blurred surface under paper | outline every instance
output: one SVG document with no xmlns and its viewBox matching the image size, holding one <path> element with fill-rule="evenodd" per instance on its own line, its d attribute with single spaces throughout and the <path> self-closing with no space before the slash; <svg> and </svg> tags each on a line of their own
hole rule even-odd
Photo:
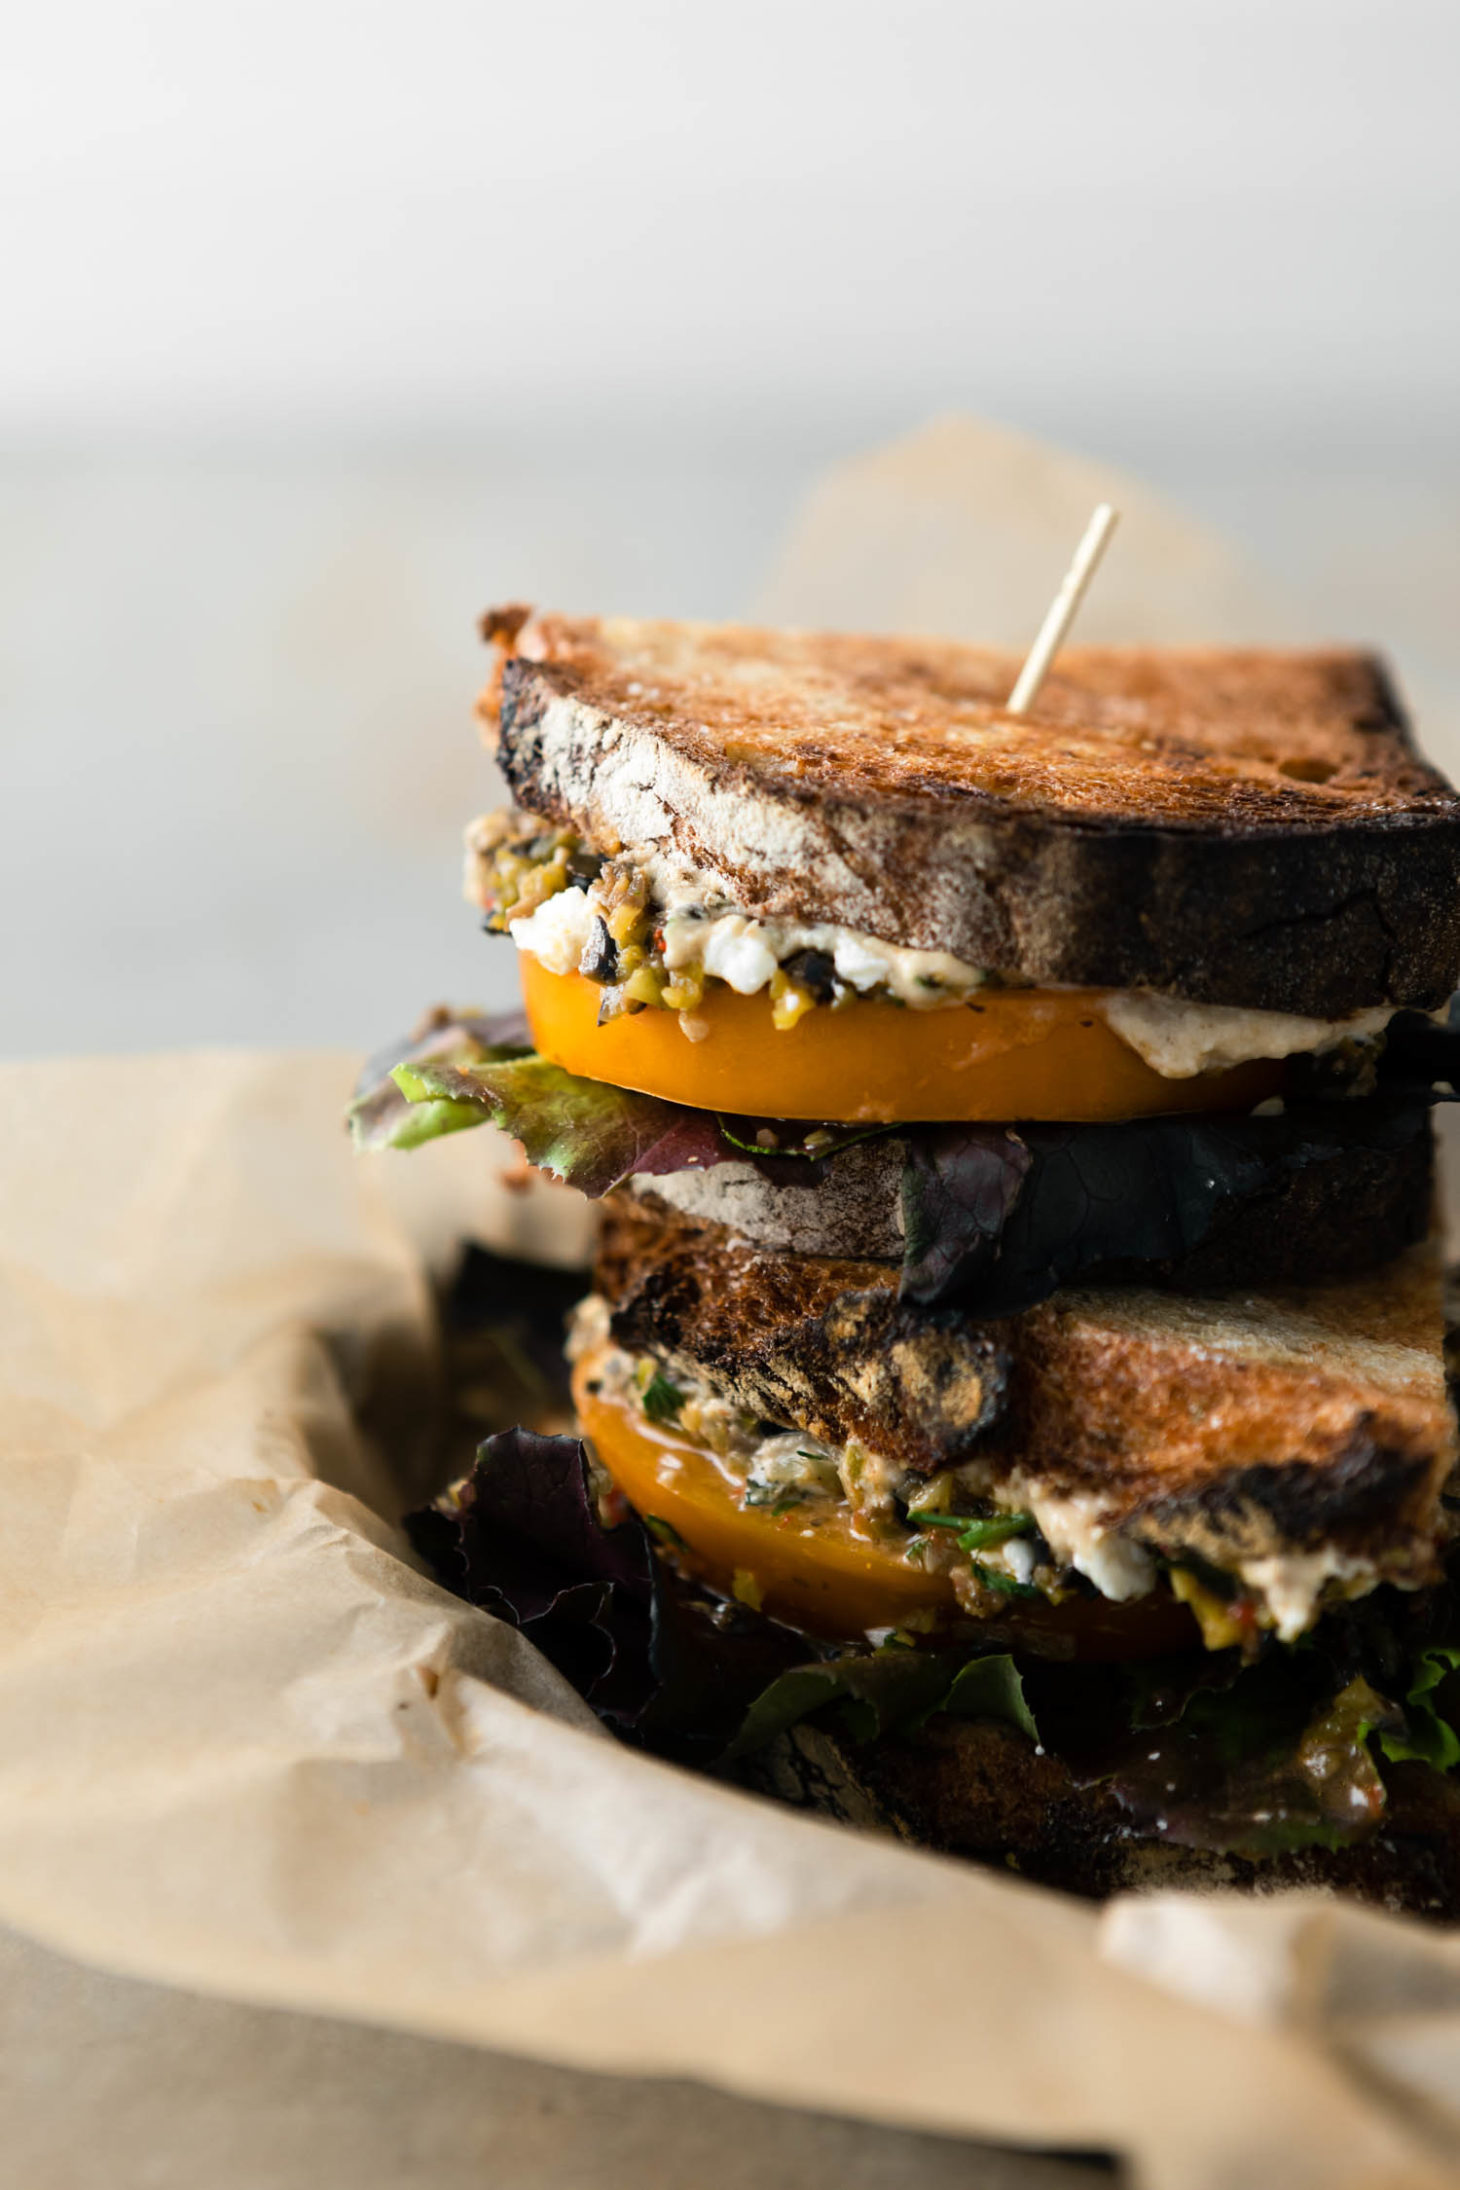
<svg viewBox="0 0 1460 2190">
<path fill-rule="evenodd" d="M 1082 2164 L 756 2102 L 680 2080 L 595 2075 L 454 2043 L 144 1984 L 78 1964 L 0 1930 L 0 2105 L 5 2181 L 28 2190 L 659 2190 L 808 2190 L 823 2183 L 853 2190 L 1115 2190 L 1110 2177 Z"/>
<path fill-rule="evenodd" d="M 885 632 L 911 631 L 1027 649 L 1096 504 L 1110 501 L 1121 513 L 1121 526 L 1079 612 L 1071 643 L 1227 643 L 1291 637 L 1293 620 L 1271 586 L 1216 535 L 1168 507 L 1135 479 L 972 417 L 952 415 L 833 468 L 806 499 L 758 604 L 757 615 L 771 623 Z"/>
</svg>

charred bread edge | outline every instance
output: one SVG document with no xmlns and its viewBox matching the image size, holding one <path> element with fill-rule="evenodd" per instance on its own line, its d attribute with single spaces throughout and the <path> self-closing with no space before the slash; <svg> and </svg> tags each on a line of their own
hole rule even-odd
<svg viewBox="0 0 1460 2190">
<path fill-rule="evenodd" d="M 760 916 L 832 921 L 914 948 L 947 950 L 970 963 L 1042 983 L 1152 989 L 1200 1002 L 1336 1017 L 1387 1003 L 1433 1010 L 1450 995 L 1460 974 L 1460 814 L 1394 811 L 1296 826 L 1215 829 L 1029 814 L 973 794 L 957 803 L 886 799 L 867 806 L 765 779 L 733 762 L 714 772 L 654 733 L 575 698 L 562 669 L 513 657 L 503 665 L 498 759 L 517 802 L 593 837 L 617 834 L 653 842 L 718 880 L 735 903 Z"/>
</svg>

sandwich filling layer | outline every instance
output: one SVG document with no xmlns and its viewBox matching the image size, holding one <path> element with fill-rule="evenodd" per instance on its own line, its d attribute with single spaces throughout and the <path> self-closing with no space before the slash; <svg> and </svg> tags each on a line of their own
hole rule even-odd
<svg viewBox="0 0 1460 2190">
<path fill-rule="evenodd" d="M 1029 989 L 1030 983 L 966 963 L 948 952 L 906 948 L 838 924 L 753 917 L 727 899 L 710 878 L 659 859 L 603 858 L 574 835 L 528 814 L 505 812 L 485 816 L 468 831 L 467 894 L 496 928 L 553 975 L 581 974 L 597 984 L 600 1021 L 648 1008 L 677 1012 L 687 1040 L 699 1040 L 706 992 L 720 986 L 742 996 L 769 995 L 773 1027 L 786 1032 L 817 1008 L 842 1010 L 862 999 L 889 1000 L 920 1013 L 957 1006 L 988 990 Z M 1374 1041 L 1394 1014 L 1385 1006 L 1336 1019 L 1195 1003 L 1176 997 L 1120 991 L 1098 994 L 1093 1005 L 1120 1040 L 1160 1077 L 1178 1079 L 1218 1072 L 1252 1060 L 1274 1060 Z"/>
<path fill-rule="evenodd" d="M 1010 1597 L 1066 1601 L 1082 1576 L 1105 1599 L 1120 1604 L 1148 1594 L 1157 1584 L 1157 1563 L 1140 1543 L 1102 1527 L 1089 1501 L 1018 1497 L 1020 1486 L 989 1485 L 978 1469 L 945 1468 L 923 1478 L 852 1437 L 838 1447 L 802 1429 L 775 1425 L 734 1404 L 688 1364 L 633 1354 L 609 1342 L 607 1303 L 591 1295 L 578 1312 L 570 1351 L 580 1370 L 580 1402 L 630 1413 L 660 1444 L 655 1473 L 661 1491 L 686 1470 L 686 1443 L 710 1457 L 720 1478 L 720 1499 L 744 1515 L 743 1556 L 724 1577 L 731 1591 L 761 1604 L 783 1570 L 801 1563 L 784 1533 L 776 1540 L 768 1526 L 791 1518 L 795 1535 L 815 1531 L 816 1541 L 802 1556 L 820 1562 L 829 1528 L 868 1548 L 881 1570 L 889 1621 L 908 1611 L 888 1573 L 894 1560 L 912 1571 L 913 1593 L 985 1619 L 1006 1610 Z M 612 1429 L 605 1466 L 614 1475 Z M 693 1522 L 684 1539 L 694 1549 Z"/>
<path fill-rule="evenodd" d="M 1004 1535 L 995 1569 L 1009 1583 L 1050 1596 L 1085 1587 L 1116 1604 L 1142 1597 L 1173 1572 L 1217 1646 L 1241 1629 L 1293 1642 L 1329 1607 L 1389 1580 L 1414 1588 L 1432 1581 L 1452 1524 L 1444 1493 L 1455 1463 L 1455 1426 L 1446 1395 L 1439 1266 L 1429 1249 L 1414 1249 L 1375 1280 L 1184 1298 L 1128 1288 L 1063 1293 L 1040 1307 L 990 1324 L 909 1310 L 878 1266 L 764 1254 L 724 1232 L 613 1196 L 596 1281 L 604 1302 L 585 1331 L 610 1346 L 598 1373 L 607 1397 L 646 1396 L 651 1419 L 714 1450 L 736 1478 L 748 1521 L 774 1503 L 840 1502 L 852 1522 L 952 1576 L 966 1611 L 988 1606 L 982 1524 L 1024 1518 Z M 932 1513 L 948 1536 L 964 1554 L 918 1546 Z"/>
<path fill-rule="evenodd" d="M 645 1519 L 662 1550 L 681 1556 L 696 1577 L 749 1605 L 843 1638 L 890 1628 L 931 1634 L 955 1614 L 997 1622 L 1038 1600 L 1050 1608 L 1080 1607 L 1095 1596 L 1114 1607 L 1141 1603 L 1149 1616 L 1154 1595 L 1188 1608 L 1206 1649 L 1253 1648 L 1265 1630 L 1293 1643 L 1328 1609 L 1369 1592 L 1383 1578 L 1371 1561 L 1333 1546 L 1250 1561 L 1237 1574 L 1160 1557 L 1128 1531 L 1103 1518 L 1098 1496 L 1056 1494 L 1019 1472 L 998 1480 L 976 1464 L 916 1477 L 853 1440 L 837 1450 L 802 1430 L 779 1427 L 736 1407 L 685 1365 L 632 1354 L 588 1336 L 604 1324 L 604 1303 L 588 1301 L 577 1344 L 576 1403 L 606 1477 Z M 1152 1621 L 1160 1647 L 1171 1647 L 1179 1625 Z M 1139 1655 L 1139 1625 L 1125 1637 Z"/>
</svg>

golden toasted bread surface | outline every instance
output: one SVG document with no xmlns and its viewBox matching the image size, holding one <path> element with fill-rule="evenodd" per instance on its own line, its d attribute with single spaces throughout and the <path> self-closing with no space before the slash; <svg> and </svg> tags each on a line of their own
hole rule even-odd
<svg viewBox="0 0 1460 2190">
<path fill-rule="evenodd" d="M 1328 826 L 1358 814 L 1396 818 L 1456 810 L 1455 793 L 1415 752 L 1381 664 L 1364 652 L 1070 648 L 1061 653 L 1028 718 L 1008 716 L 1003 707 L 1021 666 L 1019 656 L 969 644 L 696 624 L 547 616 L 527 622 L 516 635 L 516 656 L 552 670 L 585 702 L 622 721 L 638 721 L 701 762 L 747 769 L 768 785 L 840 799 L 991 802 L 1001 809 L 1080 819 L 1250 829 Z"/>
</svg>

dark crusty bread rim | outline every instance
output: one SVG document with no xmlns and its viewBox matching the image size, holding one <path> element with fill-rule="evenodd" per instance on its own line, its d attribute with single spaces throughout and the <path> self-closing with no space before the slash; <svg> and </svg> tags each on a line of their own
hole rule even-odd
<svg viewBox="0 0 1460 2190">
<path fill-rule="evenodd" d="M 709 649 L 705 681 L 678 687 L 669 678 L 651 710 L 599 622 L 528 617 L 519 609 L 493 613 L 483 626 L 504 654 L 483 706 L 503 772 L 518 803 L 595 841 L 670 854 L 706 876 L 735 905 L 755 916 L 829 922 L 1037 983 L 1148 989 L 1198 1001 L 1335 1018 L 1388 1003 L 1434 1009 L 1460 977 L 1460 798 L 1419 758 L 1382 666 L 1361 654 L 1069 649 L 1036 708 L 1047 719 L 1009 729 L 1043 741 L 1037 771 L 1026 752 L 1006 791 L 957 782 L 947 763 L 921 770 L 911 749 L 856 765 L 805 736 L 797 754 L 773 752 L 761 725 L 739 742 L 724 728 L 734 703 L 722 687 L 717 725 L 709 725 L 715 645 L 808 650 L 864 702 L 881 674 L 894 691 L 1005 690 L 1011 657 L 946 644 L 690 628 L 688 642 Z M 1164 728 L 1161 695 L 1170 686 L 1185 703 L 1220 668 L 1256 711 L 1271 707 L 1272 780 L 1225 780 L 1173 702 Z M 1061 754 L 1070 738 L 1106 734 L 1122 678 L 1150 694 L 1149 761 L 1127 743 L 1114 750 L 1105 805 L 1059 801 Z M 1282 740 L 1295 735 L 1278 701 L 1292 683 L 1327 697 L 1283 775 Z M 1195 788 L 1185 803 L 1154 792 L 1157 757 L 1169 776 L 1189 759 Z M 1334 758 L 1313 757 L 1326 734 Z"/>
</svg>

